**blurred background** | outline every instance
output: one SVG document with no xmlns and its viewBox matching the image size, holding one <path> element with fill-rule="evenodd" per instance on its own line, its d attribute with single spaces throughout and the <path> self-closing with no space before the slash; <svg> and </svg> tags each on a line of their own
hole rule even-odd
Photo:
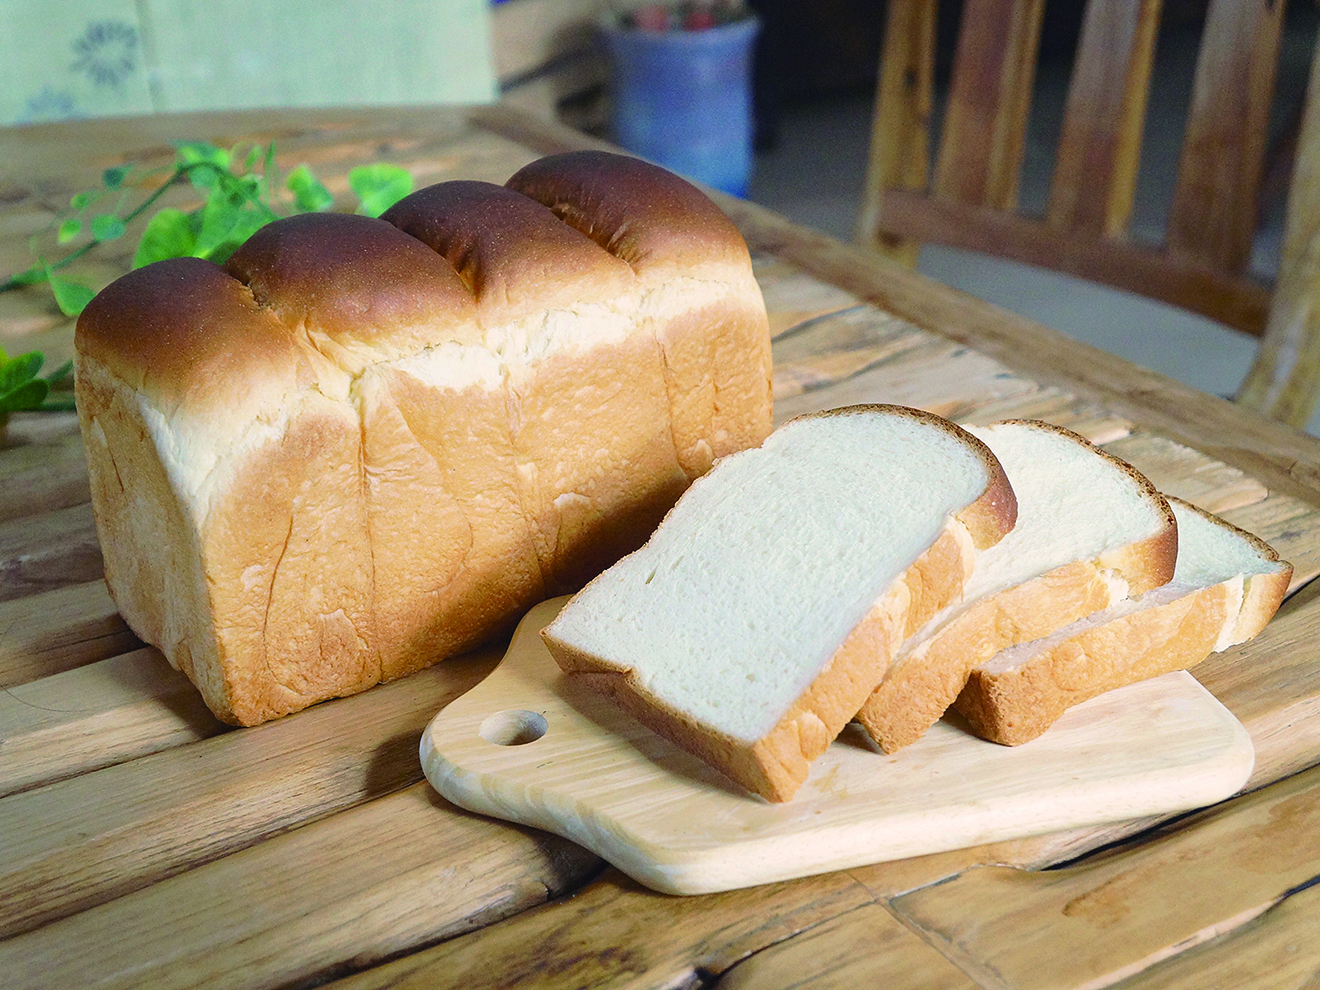
<svg viewBox="0 0 1320 990">
<path fill-rule="evenodd" d="M 370 4 L 340 0 L 291 0 L 255 5 L 224 0 L 66 0 L 0 0 L 0 121 L 11 124 L 110 114 L 278 105 L 409 104 L 501 101 L 606 138 L 615 138 L 610 112 L 618 93 L 600 28 L 603 19 L 647 5 L 641 0 L 399 0 Z M 799 223 L 851 241 L 861 204 L 886 4 L 881 0 L 723 0 L 745 4 L 761 22 L 750 66 L 752 160 L 745 195 Z M 1023 265 L 930 245 L 919 252 L 921 272 L 1211 393 L 1231 395 L 1251 361 L 1256 340 L 1172 307 Z M 1206 0 L 1164 0 L 1153 100 L 1144 140 L 1135 222 L 1138 235 L 1160 236 L 1170 195 Z M 1037 73 L 1021 195 L 1027 207 L 1044 205 L 1083 3 L 1053 2 L 1045 6 L 1043 61 Z M 1320 21 L 1320 4 L 1293 0 L 1288 8 L 1271 130 L 1271 161 L 1287 162 L 1286 143 L 1294 135 Z M 1287 181 L 1267 183 L 1252 269 L 1268 280 L 1276 269 Z M 956 38 L 960 2 L 940 4 L 935 113 Z"/>
</svg>

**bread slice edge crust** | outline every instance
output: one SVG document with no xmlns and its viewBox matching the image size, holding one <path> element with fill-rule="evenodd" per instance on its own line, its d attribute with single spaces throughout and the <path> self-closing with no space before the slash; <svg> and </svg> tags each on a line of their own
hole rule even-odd
<svg viewBox="0 0 1320 990">
<path fill-rule="evenodd" d="M 988 480 L 980 496 L 951 516 L 937 537 L 882 593 L 774 726 L 760 738 L 750 742 L 716 731 L 642 691 L 636 671 L 579 649 L 554 634 L 552 624 L 542 631 L 542 638 L 561 669 L 584 686 L 609 697 L 645 725 L 707 763 L 741 786 L 771 802 L 789 801 L 807 779 L 811 762 L 822 755 L 879 683 L 900 643 L 959 597 L 972 569 L 976 552 L 994 544 L 1011 530 L 1016 518 L 1016 499 L 1006 474 L 988 446 L 942 418 L 908 407 L 865 405 L 806 414 L 811 417 L 882 411 L 911 416 L 959 433 L 985 464 Z"/>
<path fill-rule="evenodd" d="M 1238 577 L 1193 590 L 1169 602 L 1100 622 L 1039 652 L 1025 662 L 1003 672 L 974 668 L 954 705 L 979 737 L 1005 745 L 1021 745 L 1041 735 L 1069 708 L 1118 687 L 1181 669 L 1191 669 L 1215 652 L 1250 639 L 1260 634 L 1283 602 L 1293 571 L 1265 541 L 1194 505 L 1171 496 L 1167 499 L 1243 539 L 1265 562 L 1280 565 L 1275 571 L 1245 576 L 1240 600 L 1232 587 Z"/>
<path fill-rule="evenodd" d="M 1025 425 L 1061 436 L 1081 446 L 1127 478 L 1164 515 L 1166 525 L 1152 534 L 1104 552 L 1091 560 L 1072 561 L 975 601 L 922 643 L 910 644 L 856 713 L 856 720 L 883 752 L 894 753 L 916 742 L 955 702 L 975 667 L 1008 647 L 1040 638 L 1111 605 L 1113 576 L 1125 581 L 1130 597 L 1164 585 L 1174 576 L 1178 544 L 1177 522 L 1163 495 L 1134 467 L 1066 428 L 1040 421 L 1010 420 L 998 425 Z"/>
</svg>

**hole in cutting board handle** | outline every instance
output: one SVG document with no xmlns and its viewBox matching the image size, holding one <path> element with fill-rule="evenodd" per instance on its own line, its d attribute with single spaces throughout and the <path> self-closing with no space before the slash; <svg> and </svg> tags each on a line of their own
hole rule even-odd
<svg viewBox="0 0 1320 990">
<path fill-rule="evenodd" d="M 482 723 L 478 731 L 479 736 L 491 744 L 506 746 L 516 746 L 533 742 L 542 737 L 548 730 L 547 720 L 539 713 L 526 710 L 504 710 L 488 716 Z"/>
</svg>

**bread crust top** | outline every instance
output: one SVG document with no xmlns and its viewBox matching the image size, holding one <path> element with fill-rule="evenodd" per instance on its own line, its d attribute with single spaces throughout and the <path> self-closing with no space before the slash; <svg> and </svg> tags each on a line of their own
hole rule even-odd
<svg viewBox="0 0 1320 990">
<path fill-rule="evenodd" d="M 382 356 L 395 356 L 437 343 L 437 329 L 450 341 L 475 344 L 481 342 L 473 297 L 451 266 L 425 245 L 383 220 L 343 213 L 309 213 L 285 218 L 260 229 L 225 263 L 224 270 L 250 288 L 257 302 L 271 309 L 283 322 L 313 335 L 323 335 L 340 344 L 360 342 L 382 350 Z"/>
<path fill-rule="evenodd" d="M 483 346 L 483 325 L 508 323 L 551 309 L 618 300 L 650 283 L 684 273 L 736 279 L 737 290 L 753 288 L 746 245 L 730 220 L 696 187 L 663 169 L 630 157 L 598 151 L 545 157 L 521 170 L 505 185 L 459 180 L 426 187 L 400 201 L 380 219 L 337 213 L 299 214 L 260 228 L 222 267 L 200 259 L 172 259 L 134 270 L 112 283 L 85 309 L 78 322 L 77 350 L 141 391 L 186 390 L 196 385 L 196 366 L 230 351 L 223 373 L 255 373 L 290 359 L 286 352 L 305 340 L 325 350 L 351 374 L 373 359 L 393 359 L 443 342 Z"/>
<path fill-rule="evenodd" d="M 689 182 L 660 167 L 632 157 L 597 151 L 580 151 L 544 157 L 515 172 L 506 186 L 546 206 L 561 219 L 631 266 L 644 279 L 670 276 L 674 271 L 706 267 L 724 260 L 731 264 L 747 264 L 748 248 L 736 226 L 707 196 Z"/>
<path fill-rule="evenodd" d="M 137 391 L 150 392 L 171 405 L 196 396 L 208 382 L 222 383 L 229 391 L 256 367 L 275 377 L 292 370 L 294 360 L 292 331 L 269 310 L 257 303 L 249 289 L 213 263 L 195 257 L 161 261 L 132 271 L 111 283 L 89 303 L 78 319 L 74 342 L 80 358 L 94 360 Z"/>
</svg>

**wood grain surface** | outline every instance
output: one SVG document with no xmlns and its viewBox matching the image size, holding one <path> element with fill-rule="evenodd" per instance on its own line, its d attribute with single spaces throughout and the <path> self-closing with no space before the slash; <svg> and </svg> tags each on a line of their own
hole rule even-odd
<svg viewBox="0 0 1320 990">
<path fill-rule="evenodd" d="M 1038 417 L 1073 428 L 1130 460 L 1166 491 L 1188 497 L 1267 539 L 1295 564 L 1294 593 L 1259 639 L 1208 659 L 1195 675 L 1248 729 L 1257 756 L 1247 795 L 1178 820 L 1140 819 L 961 849 L 729 892 L 681 898 L 650 892 L 564 839 L 475 816 L 443 801 L 422 779 L 416 746 L 430 717 L 490 672 L 504 644 L 355 697 L 328 703 L 257 729 L 229 730 L 205 714 L 180 678 L 121 623 L 103 586 L 80 443 L 71 414 L 13 416 L 0 452 L 0 791 L 0 982 L 18 987 L 510 987 L 845 986 L 1128 987 L 1306 987 L 1320 967 L 1311 929 L 1316 903 L 1316 764 L 1320 762 L 1320 517 L 1320 442 L 1094 350 L 736 199 L 716 196 L 748 237 L 775 336 L 777 418 L 856 401 L 909 401 L 969 422 Z M 338 196 L 346 194 L 348 168 L 379 159 L 405 164 L 421 184 L 457 176 L 499 182 L 539 154 L 600 143 L 500 106 L 467 110 L 416 107 L 166 116 L 12 128 L 0 134 L 0 266 L 12 271 L 28 264 L 27 239 L 110 164 L 166 161 L 175 138 L 276 142 L 282 168 L 308 162 Z M 0 342 L 10 354 L 39 346 L 54 366 L 72 354 L 72 324 L 35 288 L 0 294 Z M 124 271 L 131 247 L 116 244 L 76 274 L 94 284 Z M 180 206 L 192 193 L 178 188 L 165 201 Z"/>
</svg>

